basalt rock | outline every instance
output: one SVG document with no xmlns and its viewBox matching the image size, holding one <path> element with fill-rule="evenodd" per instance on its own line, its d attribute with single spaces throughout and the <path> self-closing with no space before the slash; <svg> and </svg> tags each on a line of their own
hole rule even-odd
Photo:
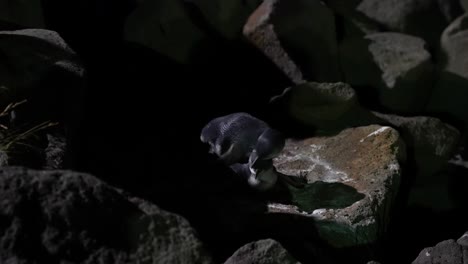
<svg viewBox="0 0 468 264">
<path fill-rule="evenodd" d="M 433 45 L 437 46 L 439 36 L 448 23 L 462 13 L 460 5 L 457 0 L 444 1 L 434 0 L 404 0 L 400 1 L 390 0 L 362 0 L 355 9 L 386 27 L 388 31 L 394 31 L 416 36 L 421 37 L 429 43 Z"/>
<path fill-rule="evenodd" d="M 39 171 L 16 167 L 0 168 L 0 196 L 2 203 L 0 210 L 0 262 L 5 263 L 213 263 L 205 251 L 195 232 L 186 220 L 180 216 L 164 211 L 149 203 L 137 198 L 133 198 L 90 175 L 69 171 Z"/>
<path fill-rule="evenodd" d="M 250 42 L 259 49 L 277 65 L 296 85 L 308 81 L 332 82 L 341 80 L 337 59 L 338 53 L 336 40 L 335 25 L 333 13 L 321 1 L 300 1 L 266 0 L 251 15 L 244 26 L 243 33 Z"/>
<path fill-rule="evenodd" d="M 224 264 L 272 264 L 276 263 L 293 264 L 299 264 L 301 263 L 294 259 L 281 244 L 274 240 L 270 239 L 266 239 L 250 243 L 238 249 Z"/>
<path fill-rule="evenodd" d="M 463 122 L 466 126 L 468 123 L 468 112 L 465 106 L 466 98 L 468 98 L 468 49 L 466 49 L 468 42 L 468 15 L 466 14 L 456 19 L 452 24 L 446 28 L 441 37 L 441 46 L 439 62 L 438 66 L 440 70 L 439 78 L 436 83 L 431 98 L 427 107 L 427 111 L 451 117 L 459 122 Z"/>
<path fill-rule="evenodd" d="M 367 35 L 363 38 L 352 38 L 343 42 L 340 47 L 340 58 L 345 76 L 345 81 L 358 90 L 365 103 L 370 104 L 373 108 L 378 107 L 402 113 L 416 113 L 423 109 L 431 93 L 433 78 L 433 67 L 430 54 L 425 48 L 425 43 L 422 39 L 399 33 L 378 33 Z"/>
<path fill-rule="evenodd" d="M 294 204 L 271 203 L 268 208 L 273 213 L 294 214 L 312 218 L 316 221 L 315 225 L 321 237 L 334 247 L 349 247 L 370 244 L 376 241 L 385 231 L 390 219 L 390 210 L 398 192 L 401 176 L 401 169 L 400 165 L 404 160 L 406 155 L 404 146 L 397 132 L 392 128 L 373 125 L 366 127 L 360 127 L 347 129 L 334 136 L 309 138 L 304 140 L 289 140 L 283 152 L 274 162 L 279 172 L 288 175 L 306 178 L 309 184 L 303 189 L 291 189 Z"/>
</svg>

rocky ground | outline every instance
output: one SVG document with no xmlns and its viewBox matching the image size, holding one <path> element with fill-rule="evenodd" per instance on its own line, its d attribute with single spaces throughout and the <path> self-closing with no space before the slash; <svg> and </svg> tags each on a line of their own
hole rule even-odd
<svg viewBox="0 0 468 264">
<path fill-rule="evenodd" d="M 468 184 L 468 2 L 464 0 L 242 0 L 118 0 L 42 1 L 0 1 L 0 263 L 348 263 L 468 263 L 468 228 L 466 191 Z M 234 112 L 249 112 L 287 135 L 286 146 L 273 163 L 279 172 L 308 181 L 304 188 L 280 186 L 266 192 L 257 192 L 209 155 L 207 146 L 199 140 L 200 130 L 210 119 Z"/>
</svg>

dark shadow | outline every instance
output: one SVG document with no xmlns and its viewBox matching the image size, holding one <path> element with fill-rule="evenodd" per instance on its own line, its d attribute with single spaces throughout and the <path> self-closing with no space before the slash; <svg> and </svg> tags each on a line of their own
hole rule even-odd
<svg viewBox="0 0 468 264">
<path fill-rule="evenodd" d="M 426 113 L 439 118 L 455 126 L 463 132 L 468 121 L 468 113 L 465 103 L 468 97 L 468 79 L 456 74 L 447 71 L 443 71 L 439 74 L 438 79 L 430 98 L 427 106 Z"/>
<path fill-rule="evenodd" d="M 8 21 L 0 20 L 0 30 L 9 30 L 7 31 L 14 30 L 18 30 L 26 28 L 23 26 L 17 25 L 19 24 L 12 23 Z"/>
<path fill-rule="evenodd" d="M 344 208 L 349 206 L 365 197 L 364 194 L 357 192 L 357 190 L 350 186 L 340 183 L 330 183 L 318 181 L 308 185 L 302 189 L 296 189 L 292 194 L 292 202 L 305 212 L 310 213 L 314 210 L 319 208 L 336 209 Z"/>
</svg>

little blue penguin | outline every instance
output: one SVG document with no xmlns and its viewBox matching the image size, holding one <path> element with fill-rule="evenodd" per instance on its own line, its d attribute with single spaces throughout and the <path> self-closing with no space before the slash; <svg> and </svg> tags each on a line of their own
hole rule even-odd
<svg viewBox="0 0 468 264">
<path fill-rule="evenodd" d="M 268 160 L 272 159 L 278 155 L 284 147 L 285 143 L 285 139 L 280 132 L 269 127 L 267 123 L 245 112 L 239 112 L 215 118 L 208 123 L 202 130 L 200 140 L 210 145 L 210 152 L 215 154 L 227 165 L 232 165 L 236 163 L 249 163 L 250 167 L 255 167 L 255 163 L 259 160 Z"/>
<path fill-rule="evenodd" d="M 278 156 L 285 146 L 285 139 L 281 132 L 272 128 L 265 122 L 245 112 L 239 112 L 215 118 L 208 123 L 202 130 L 200 137 L 201 141 L 210 145 L 210 153 L 215 154 L 238 175 L 246 180 L 251 187 L 257 190 L 263 191 L 271 189 L 280 180 L 284 183 L 291 185 L 298 188 L 303 187 L 305 183 L 278 172 L 273 164 L 273 159 Z"/>
</svg>

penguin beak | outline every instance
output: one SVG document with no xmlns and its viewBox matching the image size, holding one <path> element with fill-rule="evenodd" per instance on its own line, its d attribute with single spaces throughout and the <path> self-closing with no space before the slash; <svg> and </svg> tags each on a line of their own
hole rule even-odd
<svg viewBox="0 0 468 264">
<path fill-rule="evenodd" d="M 252 171 L 252 168 L 256 167 L 256 164 L 259 159 L 257 152 L 254 150 L 253 150 L 249 158 L 249 166 L 251 169 Z"/>
</svg>

